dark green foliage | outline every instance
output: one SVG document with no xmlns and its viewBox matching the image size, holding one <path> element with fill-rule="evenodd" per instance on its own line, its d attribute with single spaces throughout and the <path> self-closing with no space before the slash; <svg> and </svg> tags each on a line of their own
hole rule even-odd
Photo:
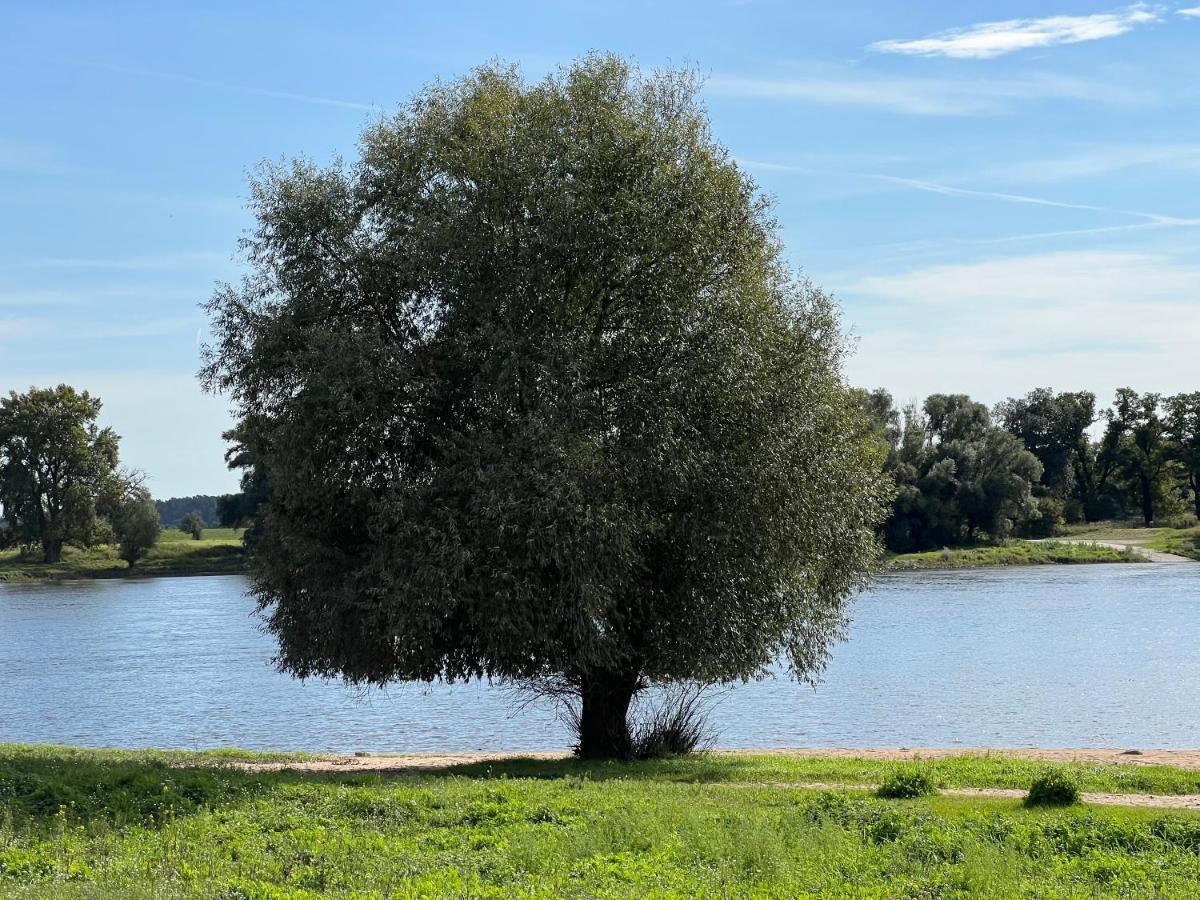
<svg viewBox="0 0 1200 900">
<path fill-rule="evenodd" d="M 241 437 L 246 428 L 236 427 L 225 432 L 222 436 L 231 444 L 224 456 L 229 469 L 241 470 L 240 493 L 221 496 L 217 503 L 217 514 L 222 527 L 250 527 L 244 536 L 247 547 L 252 547 L 261 530 L 257 523 L 260 508 L 269 500 L 270 484 L 264 469 L 256 463 L 246 438 Z"/>
<path fill-rule="evenodd" d="M 1175 395 L 1164 399 L 1165 417 L 1165 428 L 1169 441 L 1167 452 L 1176 465 L 1176 478 L 1186 491 L 1190 491 L 1196 518 L 1200 520 L 1200 391 Z"/>
<path fill-rule="evenodd" d="M 844 622 L 844 604 L 873 567 L 884 487 L 875 450 L 839 371 L 845 347 L 834 304 L 785 266 L 767 201 L 710 134 L 693 75 L 669 71 L 644 78 L 619 58 L 595 55 L 533 86 L 508 67 L 488 67 L 423 92 L 399 114 L 366 132 L 358 162 L 322 170 L 303 162 L 265 168 L 252 190 L 258 229 L 246 244 L 251 273 L 241 285 L 222 288 L 208 304 L 216 342 L 208 348 L 205 381 L 230 395 L 240 411 L 238 439 L 271 486 L 252 553 L 253 587 L 280 642 L 280 665 L 299 675 L 341 675 L 353 681 L 564 677 L 581 696 L 584 753 L 611 753 L 628 743 L 628 703 L 646 685 L 680 680 L 708 683 L 758 675 L 784 651 L 801 678 L 817 671 Z"/>
<path fill-rule="evenodd" d="M 147 490 L 140 487 L 130 487 L 110 515 L 111 526 L 120 557 L 132 567 L 157 543 L 161 530 L 158 508 Z"/>
<path fill-rule="evenodd" d="M 1161 505 L 1170 456 L 1165 425 L 1159 413 L 1160 395 L 1152 393 L 1140 394 L 1128 388 L 1120 388 L 1110 410 L 1105 413 L 1108 423 L 1105 436 L 1105 443 L 1137 497 L 1144 522 L 1148 527 L 1154 522 L 1156 511 Z"/>
<path fill-rule="evenodd" d="M 1021 439 L 1026 448 L 1037 457 L 1042 466 L 1039 494 L 1058 502 L 1058 514 L 1070 521 L 1079 521 L 1089 514 L 1095 519 L 1097 491 L 1102 491 L 1108 476 L 1105 472 L 1095 474 L 1087 467 L 1090 442 L 1088 430 L 1096 419 L 1094 394 L 1087 392 L 1065 392 L 1057 394 L 1049 388 L 1038 388 L 1021 398 L 1011 398 L 996 407 L 996 417 L 1007 430 Z M 1051 536 L 1054 532 L 1047 521 L 1056 518 L 1043 513 L 1037 536 Z"/>
<path fill-rule="evenodd" d="M 1062 768 L 1053 768 L 1047 770 L 1034 779 L 1025 802 L 1027 806 L 1057 806 L 1070 805 L 1079 801 L 1080 786 L 1078 777 L 1072 771 Z"/>
<path fill-rule="evenodd" d="M 204 520 L 197 511 L 192 511 L 184 516 L 177 527 L 179 531 L 188 534 L 195 540 L 200 540 L 203 536 L 204 531 L 206 524 Z"/>
<path fill-rule="evenodd" d="M 906 408 L 901 430 L 890 428 L 878 433 L 897 435 L 886 465 L 897 486 L 892 514 L 884 529 L 886 545 L 895 552 L 909 552 L 940 547 L 956 547 L 983 539 L 1003 540 L 1042 514 L 1032 490 L 1041 475 L 1041 465 L 1014 434 L 992 424 L 986 407 L 962 395 L 932 395 L 927 399 L 922 410 Z"/>
<path fill-rule="evenodd" d="M 117 480 L 118 436 L 109 428 L 100 428 L 96 423 L 102 401 L 64 384 L 54 388 L 31 388 L 25 395 L 12 392 L 0 401 L 0 504 L 10 541 L 26 546 L 40 545 L 45 563 L 58 562 L 65 544 L 89 546 L 105 535 L 97 510 L 104 496 L 112 494 Z"/>
<path fill-rule="evenodd" d="M 187 497 L 179 497 L 155 501 L 158 508 L 161 522 L 164 527 L 171 528 L 177 527 L 186 514 L 193 511 L 198 513 L 206 522 L 218 522 L 218 504 L 220 498 L 214 495 L 195 495 Z"/>
<path fill-rule="evenodd" d="M 900 769 L 889 775 L 876 791 L 876 796 L 887 799 L 912 799 L 937 793 L 937 788 L 931 777 L 924 771 L 920 769 Z"/>
</svg>

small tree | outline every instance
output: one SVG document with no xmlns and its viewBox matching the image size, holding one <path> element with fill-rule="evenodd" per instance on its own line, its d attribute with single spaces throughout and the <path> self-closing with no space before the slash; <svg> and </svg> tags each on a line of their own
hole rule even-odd
<svg viewBox="0 0 1200 900">
<path fill-rule="evenodd" d="M 114 537 L 117 542 L 119 555 L 132 568 L 158 541 L 161 531 L 161 524 L 157 506 L 148 491 L 141 487 L 131 487 L 121 499 L 110 517 Z"/>
<path fill-rule="evenodd" d="M 204 531 L 206 524 L 201 515 L 196 511 L 191 511 L 183 517 L 178 526 L 179 530 L 190 535 L 195 540 L 200 540 L 203 536 Z"/>
<path fill-rule="evenodd" d="M 298 163 L 268 169 L 252 190 L 259 228 L 247 245 L 253 272 L 241 286 L 221 288 L 209 304 L 215 338 L 204 375 L 210 388 L 229 392 L 240 409 L 239 436 L 271 485 L 250 562 L 255 593 L 280 644 L 280 666 L 298 675 L 340 675 L 356 683 L 489 677 L 563 683 L 580 699 L 580 754 L 591 757 L 630 753 L 629 704 L 650 683 L 709 683 L 762 676 L 783 653 L 798 677 L 812 678 L 844 623 L 845 603 L 872 570 L 885 489 L 878 449 L 839 371 L 846 347 L 831 300 L 787 270 L 767 201 L 709 132 L 696 78 L 677 71 L 642 77 L 620 58 L 592 56 L 535 86 L 499 66 L 424 91 L 403 113 L 364 134 L 362 158 L 351 170 Z"/>
<path fill-rule="evenodd" d="M 101 408 L 100 400 L 64 384 L 54 388 L 31 388 L 25 395 L 12 392 L 0 401 L 0 504 L 13 540 L 24 545 L 40 545 L 45 563 L 59 562 L 66 544 L 91 545 L 98 536 L 97 502 L 115 476 L 118 462 L 118 436 L 109 428 L 101 428 L 95 423 Z"/>
</svg>

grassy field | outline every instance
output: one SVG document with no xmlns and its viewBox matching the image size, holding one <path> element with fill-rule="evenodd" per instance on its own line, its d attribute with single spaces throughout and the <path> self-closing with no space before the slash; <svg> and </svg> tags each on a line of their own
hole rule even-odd
<svg viewBox="0 0 1200 900">
<path fill-rule="evenodd" d="M 800 786 L 810 780 L 874 781 L 901 766 L 923 765 L 942 784 L 1021 786 L 1044 766 L 992 758 L 909 764 L 721 756 L 637 764 L 514 761 L 412 775 L 249 773 L 233 767 L 241 755 L 135 754 L 0 746 L 0 895 L 30 897 L 543 897 L 708 896 L 1005 897 L 1194 896 L 1200 881 L 1200 817 L 1196 813 L 1123 807 L 1024 808 L 1018 800 L 934 796 L 918 800 L 886 801 L 854 789 L 820 790 Z M 1076 767 L 1091 790 L 1196 789 L 1197 773 L 1130 767 Z"/>
<path fill-rule="evenodd" d="M 203 538 L 198 541 L 175 529 L 164 529 L 157 545 L 132 569 L 118 557 L 115 546 L 101 546 L 88 549 L 66 548 L 61 563 L 47 565 L 41 562 L 40 552 L 23 555 L 19 550 L 0 551 L 0 582 L 40 581 L 78 578 L 135 577 L 222 574 L 242 572 L 244 558 L 240 530 L 214 528 L 205 530 Z"/>
<path fill-rule="evenodd" d="M 1013 541 L 1002 545 L 938 550 L 891 556 L 886 561 L 887 567 L 892 570 L 949 569 L 994 566 L 1086 563 L 1137 562 L 1141 559 L 1136 553 L 1107 547 L 1049 541 L 1043 542 Z"/>
<path fill-rule="evenodd" d="M 1127 523 L 1100 522 L 1084 525 L 1070 526 L 1066 529 L 1067 535 L 1073 538 L 1110 541 L 1144 547 L 1200 560 L 1200 526 L 1176 528 L 1172 527 L 1145 527 Z"/>
</svg>

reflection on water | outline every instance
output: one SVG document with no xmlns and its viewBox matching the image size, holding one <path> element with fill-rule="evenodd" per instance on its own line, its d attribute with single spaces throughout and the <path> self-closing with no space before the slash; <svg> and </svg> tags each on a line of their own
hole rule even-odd
<svg viewBox="0 0 1200 900">
<path fill-rule="evenodd" d="M 740 686 L 722 694 L 713 716 L 723 746 L 942 746 L 946 745 L 1200 747 L 1192 715 L 1200 688 L 1200 566 L 1096 565 L 891 575 L 857 601 L 849 641 L 837 647 L 823 683 L 815 690 L 781 678 Z M 260 631 L 240 577 L 212 577 L 0 586 L 0 742 L 59 743 L 91 746 L 403 751 L 564 748 L 569 739 L 549 710 L 533 708 L 514 715 L 509 693 L 479 685 L 393 688 L 365 693 L 336 683 L 295 681 L 271 668 L 272 640 Z"/>
</svg>

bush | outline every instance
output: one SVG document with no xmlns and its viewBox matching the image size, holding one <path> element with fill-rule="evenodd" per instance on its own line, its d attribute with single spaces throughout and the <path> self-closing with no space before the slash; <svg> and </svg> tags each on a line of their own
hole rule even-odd
<svg viewBox="0 0 1200 900">
<path fill-rule="evenodd" d="M 642 760 L 685 755 L 711 746 L 712 738 L 707 710 L 701 689 L 694 687 L 682 687 L 669 694 L 640 722 L 634 723 L 631 729 L 631 758 Z"/>
<path fill-rule="evenodd" d="M 1074 804 L 1079 800 L 1080 789 L 1078 777 L 1068 769 L 1049 769 L 1034 779 L 1025 802 L 1026 806 L 1062 806 Z"/>
<path fill-rule="evenodd" d="M 887 799 L 910 799 L 925 796 L 936 793 L 937 788 L 927 773 L 921 770 L 898 770 L 889 775 L 876 791 L 876 796 Z"/>
</svg>

